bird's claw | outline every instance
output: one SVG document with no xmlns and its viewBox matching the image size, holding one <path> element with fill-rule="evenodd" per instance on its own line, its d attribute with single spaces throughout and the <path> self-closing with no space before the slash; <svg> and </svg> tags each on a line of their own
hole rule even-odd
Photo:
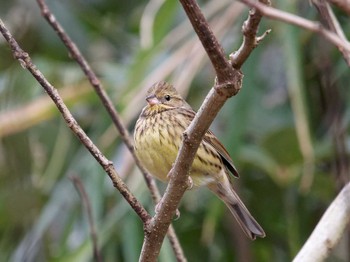
<svg viewBox="0 0 350 262">
<path fill-rule="evenodd" d="M 155 213 L 158 213 L 160 210 L 162 204 L 162 200 L 160 200 L 155 206 Z"/>
<path fill-rule="evenodd" d="M 157 213 L 159 212 L 162 205 L 162 201 L 164 200 L 160 200 L 156 205 L 155 208 L 155 212 Z M 174 221 L 180 218 L 180 211 L 177 209 L 176 209 L 174 217 Z"/>
<path fill-rule="evenodd" d="M 175 213 L 174 220 L 175 221 L 179 219 L 181 214 L 180 213 L 179 209 L 176 209 Z"/>
<path fill-rule="evenodd" d="M 172 175 L 174 164 L 173 164 L 166 177 L 167 181 L 169 181 Z"/>
<path fill-rule="evenodd" d="M 187 186 L 187 190 L 191 190 L 194 186 L 194 184 L 193 179 L 189 176 L 188 175 Z"/>
</svg>

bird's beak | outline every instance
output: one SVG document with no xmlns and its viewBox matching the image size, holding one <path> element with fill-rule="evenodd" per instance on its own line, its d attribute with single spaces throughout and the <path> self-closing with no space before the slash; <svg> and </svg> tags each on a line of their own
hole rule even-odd
<svg viewBox="0 0 350 262">
<path fill-rule="evenodd" d="M 146 97 L 146 99 L 147 103 L 151 106 L 155 105 L 160 103 L 159 99 L 153 94 L 152 94 Z"/>
</svg>

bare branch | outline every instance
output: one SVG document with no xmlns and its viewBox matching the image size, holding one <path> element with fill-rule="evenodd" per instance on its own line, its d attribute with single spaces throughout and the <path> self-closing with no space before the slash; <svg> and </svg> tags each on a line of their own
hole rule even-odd
<svg viewBox="0 0 350 262">
<path fill-rule="evenodd" d="M 235 73 L 225 56 L 223 49 L 214 35 L 207 22 L 196 1 L 192 0 L 180 0 L 181 3 L 190 21 L 202 44 L 209 57 L 217 75 L 218 83 L 222 84 L 230 82 L 235 78 Z M 229 96 L 235 95 L 239 90 L 239 89 L 235 89 L 233 94 Z"/>
<path fill-rule="evenodd" d="M 240 69 L 243 63 L 244 63 L 251 53 L 263 39 L 271 30 L 267 30 L 264 34 L 259 37 L 257 35 L 259 26 L 262 16 L 261 12 L 254 8 L 250 10 L 248 19 L 244 22 L 242 28 L 243 38 L 243 42 L 240 48 L 234 53 L 230 54 L 230 58 L 232 66 L 237 69 Z M 270 0 L 260 0 L 261 3 L 270 6 L 271 4 Z"/>
<path fill-rule="evenodd" d="M 344 42 L 348 42 L 348 41 L 339 23 L 332 10 L 330 6 L 326 0 L 313 0 L 311 1 L 316 8 L 323 19 L 327 27 L 341 38 Z M 343 54 L 343 56 L 349 67 L 350 65 L 350 53 L 345 50 L 340 50 Z"/>
<path fill-rule="evenodd" d="M 83 184 L 80 178 L 76 176 L 72 176 L 68 178 L 70 178 L 78 192 L 80 196 L 84 206 L 87 213 L 88 220 L 90 233 L 93 246 L 93 250 L 94 260 L 97 262 L 102 262 L 102 258 L 99 250 L 98 245 L 96 230 L 95 224 L 92 213 L 91 203 L 85 189 Z"/>
<path fill-rule="evenodd" d="M 348 183 L 342 190 L 328 208 L 313 232 L 307 241 L 292 262 L 317 261 L 325 261 L 342 236 L 350 220 L 350 183 Z"/>
<path fill-rule="evenodd" d="M 273 8 L 252 0 L 239 0 L 243 3 L 249 6 L 258 10 L 266 17 L 277 20 L 281 21 L 304 28 L 313 32 L 318 33 L 326 39 L 335 45 L 341 52 L 345 52 L 350 53 L 350 43 L 343 40 L 337 35 L 329 30 L 328 30 L 323 27 L 317 22 L 311 21 L 301 17 Z"/>
<path fill-rule="evenodd" d="M 350 1 L 348 0 L 326 0 L 329 2 L 337 6 L 342 10 L 348 14 L 350 17 Z"/>
<path fill-rule="evenodd" d="M 160 193 L 153 178 L 142 165 L 135 154 L 132 140 L 129 133 L 122 120 L 119 114 L 114 107 L 113 103 L 104 89 L 100 81 L 76 45 L 66 33 L 62 26 L 58 22 L 55 17 L 49 9 L 45 1 L 46 0 L 37 0 L 43 16 L 52 27 L 70 52 L 71 57 L 78 63 L 89 80 L 95 91 L 98 95 L 111 118 L 125 144 L 131 153 L 136 163 L 143 175 L 147 185 L 151 193 L 152 198 L 155 204 L 159 202 L 161 198 Z M 178 259 L 178 261 L 184 261 L 184 254 L 174 229 L 173 229 L 172 225 L 168 232 L 168 236 L 172 245 L 175 255 Z"/>
<path fill-rule="evenodd" d="M 24 52 L 0 19 L 0 31 L 10 46 L 15 59 L 19 61 L 22 67 L 28 70 L 44 89 L 55 104 L 66 122 L 68 126 L 84 145 L 107 173 L 114 185 L 120 192 L 146 225 L 150 219 L 150 215 L 148 213 L 135 197 L 129 190 L 125 183 L 121 179 L 114 167 L 112 162 L 108 160 L 94 144 L 79 125 L 63 101 L 58 92 L 47 80 L 40 71 L 36 67 L 33 63 L 28 53 Z"/>
</svg>

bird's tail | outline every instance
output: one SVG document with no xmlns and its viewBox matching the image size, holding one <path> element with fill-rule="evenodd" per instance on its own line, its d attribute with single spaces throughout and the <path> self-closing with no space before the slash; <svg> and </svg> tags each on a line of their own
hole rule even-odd
<svg viewBox="0 0 350 262">
<path fill-rule="evenodd" d="M 229 186 L 225 186 L 221 184 L 214 185 L 210 185 L 209 187 L 227 206 L 237 221 L 244 232 L 250 239 L 255 240 L 257 236 L 262 238 L 266 236 L 265 232 L 255 219 L 253 217 L 243 203 L 237 194 L 229 184 Z"/>
</svg>

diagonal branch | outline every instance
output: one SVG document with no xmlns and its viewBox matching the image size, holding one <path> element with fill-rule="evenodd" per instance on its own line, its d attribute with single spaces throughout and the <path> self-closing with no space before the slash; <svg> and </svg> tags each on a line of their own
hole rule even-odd
<svg viewBox="0 0 350 262">
<path fill-rule="evenodd" d="M 196 1 L 192 0 L 180 0 L 181 3 L 193 27 L 210 59 L 213 66 L 215 70 L 219 84 L 227 83 L 232 81 L 236 76 L 236 74 L 231 66 L 229 62 L 225 57 L 224 51 L 209 26 L 209 25 L 199 7 Z M 231 96 L 236 94 L 240 90 L 236 88 Z"/>
<path fill-rule="evenodd" d="M 348 0 L 326 0 L 329 2 L 337 6 L 343 11 L 347 13 L 350 17 L 350 1 Z"/>
<path fill-rule="evenodd" d="M 293 262 L 313 261 L 325 261 L 344 233 L 346 227 L 349 223 L 350 219 L 350 183 L 348 183 L 341 191 L 335 199 L 328 208 L 307 241 L 297 255 L 293 260 Z"/>
<path fill-rule="evenodd" d="M 331 31 L 323 27 L 317 22 L 311 21 L 293 14 L 286 12 L 273 8 L 252 0 L 239 0 L 243 3 L 250 7 L 255 8 L 261 12 L 264 16 L 269 18 L 285 22 L 290 24 L 295 25 L 319 34 L 332 43 L 343 53 L 350 53 L 350 42 L 346 41 Z"/>
<path fill-rule="evenodd" d="M 81 180 L 78 176 L 71 176 L 68 178 L 70 178 L 79 194 L 82 202 L 87 214 L 88 220 L 91 239 L 93 247 L 93 252 L 94 260 L 97 262 L 102 262 L 102 259 L 100 251 L 98 247 L 97 233 L 96 232 L 95 222 L 93 218 L 91 203 L 83 184 Z"/>
<path fill-rule="evenodd" d="M 267 30 L 263 35 L 259 37 L 257 36 L 258 32 L 258 28 L 262 17 L 262 15 L 260 11 L 254 8 L 252 8 L 249 13 L 249 17 L 243 24 L 242 28 L 243 38 L 243 42 L 239 49 L 235 52 L 230 55 L 231 65 L 232 63 L 233 68 L 240 69 L 242 65 L 247 59 L 251 53 L 258 45 L 262 41 L 265 36 L 271 32 L 271 30 Z M 272 5 L 271 4 L 270 0 L 260 0 L 260 2 L 268 6 Z"/>
<path fill-rule="evenodd" d="M 78 63 L 90 82 L 103 104 L 109 114 L 121 137 L 134 159 L 136 164 L 142 173 L 149 189 L 154 203 L 158 203 L 160 201 L 161 197 L 160 193 L 153 178 L 142 165 L 135 154 L 133 144 L 130 135 L 119 114 L 114 107 L 113 103 L 104 89 L 99 79 L 91 68 L 89 64 L 76 45 L 66 33 L 62 26 L 57 21 L 44 0 L 37 0 L 43 16 L 55 31 L 69 51 L 72 58 Z M 171 226 L 168 232 L 168 237 L 178 261 L 185 261 L 184 253 L 175 232 L 174 228 Z"/>
<path fill-rule="evenodd" d="M 340 37 L 344 42 L 348 42 L 348 41 L 337 19 L 334 14 L 332 9 L 326 0 L 311 0 L 312 4 L 315 6 L 327 27 L 328 28 Z M 350 65 L 350 52 L 345 50 L 340 50 L 343 54 L 343 56 L 349 67 Z"/>
<path fill-rule="evenodd" d="M 68 126 L 84 145 L 105 171 L 113 182 L 114 187 L 116 187 L 139 216 L 145 225 L 150 221 L 150 216 L 141 204 L 129 190 L 125 183 L 122 180 L 115 169 L 112 162 L 108 160 L 94 144 L 77 122 L 63 101 L 58 92 L 47 80 L 41 72 L 33 63 L 30 57 L 19 45 L 5 26 L 0 18 L 0 31 L 10 46 L 14 56 L 20 63 L 22 67 L 28 70 L 44 89 L 50 97 L 62 115 Z"/>
</svg>

